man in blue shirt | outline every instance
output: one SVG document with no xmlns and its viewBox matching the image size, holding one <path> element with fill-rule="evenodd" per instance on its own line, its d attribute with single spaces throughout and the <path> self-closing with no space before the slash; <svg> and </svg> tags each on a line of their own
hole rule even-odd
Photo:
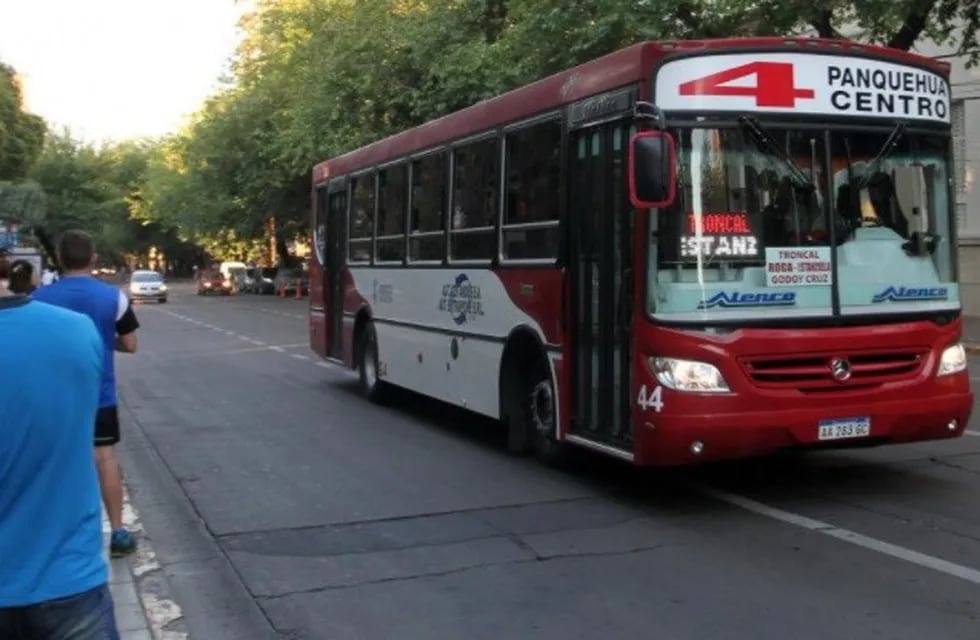
<svg viewBox="0 0 980 640">
<path fill-rule="evenodd" d="M 103 373 L 99 399 L 99 408 L 95 423 L 95 453 L 103 502 L 112 528 L 110 550 L 114 558 L 132 552 L 135 548 L 135 540 L 129 531 L 123 527 L 122 518 L 123 497 L 121 472 L 115 453 L 115 446 L 120 439 L 114 364 L 114 351 L 133 353 L 137 350 L 136 330 L 139 325 L 129 300 L 122 291 L 91 276 L 91 271 L 98 259 L 91 236 L 82 231 L 72 230 L 64 232 L 57 249 L 64 275 L 58 281 L 36 290 L 33 294 L 34 299 L 69 309 L 86 315 L 91 318 L 104 343 Z"/>
<path fill-rule="evenodd" d="M 102 535 L 98 480 L 90 446 L 103 370 L 103 344 L 91 320 L 83 315 L 32 300 L 28 296 L 12 294 L 5 286 L 9 263 L 0 257 L 0 393 L 0 637 L 4 640 L 118 640 L 111 594 L 108 587 L 108 569 L 102 553 Z"/>
</svg>

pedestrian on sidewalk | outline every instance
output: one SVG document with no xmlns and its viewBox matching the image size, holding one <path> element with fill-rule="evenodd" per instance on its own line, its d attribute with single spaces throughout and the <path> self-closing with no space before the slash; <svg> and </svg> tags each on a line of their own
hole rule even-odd
<svg viewBox="0 0 980 640">
<path fill-rule="evenodd" d="M 122 291 L 92 276 L 91 271 L 98 259 L 91 235 L 79 230 L 68 230 L 60 239 L 57 250 L 63 273 L 59 280 L 36 290 L 33 295 L 35 299 L 83 313 L 92 319 L 104 343 L 104 357 L 99 409 L 95 422 L 95 453 L 103 502 L 112 528 L 110 551 L 115 558 L 132 552 L 136 546 L 135 537 L 123 526 L 122 517 L 123 494 L 121 470 L 115 452 L 115 446 L 120 440 L 120 427 L 118 415 L 114 362 L 115 352 L 135 353 L 137 349 L 136 331 L 139 325 L 130 301 Z"/>
<path fill-rule="evenodd" d="M 34 266 L 29 260 L 19 259 L 10 263 L 8 288 L 13 293 L 30 295 L 37 287 L 34 272 Z"/>
<path fill-rule="evenodd" d="M 8 277 L 10 262 L 0 257 L 0 437 L 0 640 L 115 640 L 119 638 L 104 556 L 98 481 L 91 448 L 92 426 L 96 416 L 103 369 L 103 344 L 93 322 L 84 315 L 32 300 L 29 296 L 11 293 L 3 282 Z"/>
</svg>

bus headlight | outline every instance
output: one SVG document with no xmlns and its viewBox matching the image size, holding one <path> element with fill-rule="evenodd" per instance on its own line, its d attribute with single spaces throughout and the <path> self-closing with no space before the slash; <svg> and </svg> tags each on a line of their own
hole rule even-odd
<svg viewBox="0 0 980 640">
<path fill-rule="evenodd" d="M 967 368 L 967 360 L 965 350 L 962 344 L 958 343 L 945 349 L 942 354 L 937 373 L 937 377 L 953 374 L 963 371 Z"/>
<path fill-rule="evenodd" d="M 652 371 L 662 386 L 678 391 L 699 392 L 730 392 L 729 386 L 718 369 L 713 365 L 704 362 L 658 357 L 650 357 L 649 362 Z"/>
</svg>

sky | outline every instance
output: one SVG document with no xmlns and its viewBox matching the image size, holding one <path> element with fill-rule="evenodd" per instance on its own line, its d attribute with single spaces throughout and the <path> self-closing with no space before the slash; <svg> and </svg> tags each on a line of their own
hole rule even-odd
<svg viewBox="0 0 980 640">
<path fill-rule="evenodd" d="M 250 0 L 143 0 L 0 0 L 0 61 L 14 67 L 21 76 L 27 110 L 43 117 L 53 127 L 69 126 L 75 136 L 94 143 L 138 137 L 156 137 L 177 130 L 216 88 L 239 41 L 238 18 L 253 5 Z"/>
</svg>

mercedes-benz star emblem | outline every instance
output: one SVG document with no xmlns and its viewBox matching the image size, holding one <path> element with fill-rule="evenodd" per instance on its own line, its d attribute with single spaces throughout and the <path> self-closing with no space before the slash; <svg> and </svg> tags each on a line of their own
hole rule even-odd
<svg viewBox="0 0 980 640">
<path fill-rule="evenodd" d="M 845 358 L 833 358 L 830 363 L 831 376 L 838 382 L 845 382 L 852 376 L 851 364 Z"/>
</svg>

